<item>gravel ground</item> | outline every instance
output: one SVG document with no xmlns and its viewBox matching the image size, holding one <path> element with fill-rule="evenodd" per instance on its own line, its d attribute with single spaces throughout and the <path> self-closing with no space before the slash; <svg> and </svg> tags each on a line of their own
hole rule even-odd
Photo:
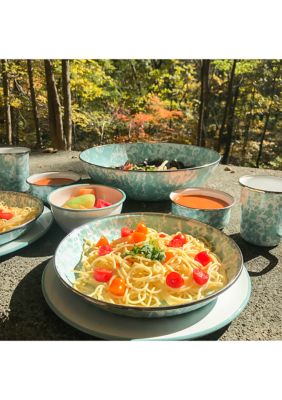
<svg viewBox="0 0 282 400">
<path fill-rule="evenodd" d="M 74 329 L 67 325 L 54 315 L 45 302 L 41 290 L 41 275 L 45 266 L 54 253 L 57 246 L 64 234 L 54 222 L 49 232 L 42 238 L 28 247 L 10 255 L 0 258 L 0 340 L 88 340 L 93 338 Z M 252 294 L 248 305 L 239 317 L 226 327 L 203 339 L 208 340 L 282 340 L 282 333 L 282 244 L 274 248 L 262 248 L 250 245 L 243 241 L 239 234 L 239 204 L 240 188 L 238 182 L 239 177 L 246 174 L 269 174 L 282 177 L 282 171 L 262 170 L 230 166 L 228 172 L 225 166 L 220 165 L 216 173 L 208 182 L 206 186 L 223 190 L 233 195 L 238 203 L 233 207 L 231 222 L 225 232 L 235 240 L 243 252 L 244 260 L 252 280 Z M 85 178 L 83 167 L 78 157 L 78 152 L 65 153 L 59 152 L 55 154 L 32 154 L 30 160 L 30 167 L 31 173 L 52 170 L 72 170 L 82 173 Z M 169 202 L 147 204 L 140 202 L 127 201 L 123 211 L 169 211 Z"/>
</svg>

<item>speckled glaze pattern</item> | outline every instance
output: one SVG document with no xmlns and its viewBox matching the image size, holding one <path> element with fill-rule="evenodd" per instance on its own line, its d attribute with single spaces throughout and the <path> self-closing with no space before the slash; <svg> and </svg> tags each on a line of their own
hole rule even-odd
<svg viewBox="0 0 282 400">
<path fill-rule="evenodd" d="M 17 191 L 22 192 L 27 191 L 29 187 L 26 180 L 29 175 L 29 149 L 24 150 L 23 148 L 22 152 L 12 152 L 12 149 L 6 148 L 1 151 L 0 147 L 0 190 Z"/>
<path fill-rule="evenodd" d="M 136 200 L 151 201 L 156 201 L 168 199 L 170 192 L 176 189 L 195 186 L 201 186 L 214 171 L 219 163 L 220 159 L 220 155 L 215 151 L 195 146 L 166 143 L 135 143 L 133 144 L 117 144 L 94 147 L 85 151 L 80 154 L 80 159 L 83 161 L 85 170 L 95 182 L 114 186 L 123 189 L 128 197 Z M 112 168 L 123 165 L 128 160 L 137 163 L 144 161 L 144 159 L 156 159 L 171 160 L 176 159 L 186 164 L 192 164 L 198 167 L 194 168 L 180 170 L 155 172 L 123 171 Z"/>
<path fill-rule="evenodd" d="M 0 233 L 0 245 L 7 243 L 19 237 L 29 229 L 36 220 L 42 213 L 44 208 L 43 203 L 38 199 L 28 194 L 23 193 L 19 193 L 7 191 L 0 191 L 0 201 L 5 203 L 10 206 L 19 207 L 34 207 L 37 209 L 37 213 L 36 217 L 32 220 L 22 225 L 18 228 L 14 228 L 14 229 L 7 232 Z"/>
<path fill-rule="evenodd" d="M 48 197 L 50 193 L 58 188 L 59 186 L 58 187 L 44 186 L 40 186 L 30 185 L 29 191 L 32 195 L 41 199 L 44 203 L 48 204 Z"/>
<path fill-rule="evenodd" d="M 135 213 L 133 214 L 123 214 L 94 221 L 78 228 L 71 232 L 59 245 L 55 254 L 55 270 L 65 285 L 86 300 L 90 301 L 97 306 L 107 311 L 122 315 L 133 317 L 138 317 L 155 318 L 179 315 L 194 310 L 203 306 L 214 300 L 217 296 L 235 282 L 241 271 L 243 263 L 241 252 L 234 241 L 216 229 L 210 226 L 197 221 L 178 217 L 167 214 L 149 213 Z M 75 280 L 75 268 L 79 268 L 79 264 L 82 251 L 83 239 L 87 238 L 93 241 L 97 241 L 101 235 L 105 235 L 109 240 L 119 237 L 121 227 L 126 226 L 133 228 L 141 221 L 151 227 L 160 231 L 164 231 L 171 234 L 180 231 L 191 234 L 200 239 L 205 241 L 211 250 L 215 252 L 225 265 L 229 282 L 227 286 L 215 294 L 208 297 L 203 300 L 179 306 L 175 306 L 148 308 L 121 306 L 100 301 L 84 295 L 74 290 L 71 286 Z"/>
<path fill-rule="evenodd" d="M 282 236 L 282 194 L 277 193 L 265 192 L 248 188 L 244 186 L 241 190 L 241 214 L 240 233 L 243 239 L 255 245 L 269 247 L 278 245 Z"/>
<path fill-rule="evenodd" d="M 218 229 L 222 229 L 229 223 L 230 219 L 231 212 L 231 208 L 223 209 L 210 210 L 208 211 L 184 207 L 173 203 L 171 208 L 172 214 L 194 219 L 210 225 Z"/>
<path fill-rule="evenodd" d="M 79 182 L 81 178 L 79 174 L 71 171 L 59 172 L 54 171 L 52 172 L 46 172 L 32 175 L 26 180 L 29 185 L 29 192 L 33 195 L 41 200 L 48 205 L 48 196 L 54 191 L 60 188 L 70 186 L 75 184 Z M 39 179 L 43 179 L 45 178 L 64 178 L 71 179 L 74 181 L 67 184 L 47 185 L 39 185 L 35 184 Z"/>
</svg>

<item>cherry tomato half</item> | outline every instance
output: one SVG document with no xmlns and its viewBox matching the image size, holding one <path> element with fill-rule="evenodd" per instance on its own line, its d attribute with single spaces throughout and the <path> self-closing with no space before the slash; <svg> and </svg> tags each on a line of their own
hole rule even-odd
<svg viewBox="0 0 282 400">
<path fill-rule="evenodd" d="M 100 247 L 98 253 L 99 256 L 103 256 L 112 252 L 112 250 L 111 246 L 107 245 L 104 245 Z"/>
<path fill-rule="evenodd" d="M 130 242 L 135 243 L 137 243 L 142 242 L 146 240 L 146 236 L 145 234 L 141 232 L 136 232 L 136 231 L 132 234 Z"/>
<path fill-rule="evenodd" d="M 165 238 L 167 236 L 163 233 L 160 233 L 159 236 L 161 238 Z"/>
<path fill-rule="evenodd" d="M 164 263 L 168 262 L 173 256 L 174 258 L 174 254 L 171 252 L 165 252 L 165 258 Z"/>
<path fill-rule="evenodd" d="M 182 247 L 187 241 L 186 236 L 180 233 L 176 235 L 175 235 L 171 240 L 168 245 L 170 247 Z"/>
<path fill-rule="evenodd" d="M 173 240 L 172 238 L 168 244 L 168 247 L 173 247 L 178 248 L 182 247 L 184 243 L 183 242 L 181 239 L 177 238 L 173 238 Z"/>
<path fill-rule="evenodd" d="M 108 269 L 100 268 L 96 268 L 95 270 L 94 268 L 93 275 L 94 279 L 99 282 L 108 282 L 111 278 L 113 275 L 113 271 Z"/>
<path fill-rule="evenodd" d="M 187 239 L 185 235 L 181 233 L 180 233 L 176 235 L 175 234 L 174 239 L 180 239 L 183 243 L 183 244 L 187 243 Z"/>
<path fill-rule="evenodd" d="M 196 283 L 201 286 L 207 283 L 209 279 L 209 275 L 205 272 L 200 269 L 194 269 L 193 272 L 193 278 Z"/>
<path fill-rule="evenodd" d="M 96 244 L 97 247 L 105 246 L 109 245 L 109 242 L 106 237 L 102 236 L 101 236 L 99 240 Z"/>
<path fill-rule="evenodd" d="M 167 275 L 166 280 L 166 284 L 170 287 L 175 288 L 179 288 L 184 285 L 184 280 L 178 272 L 171 272 Z"/>
<path fill-rule="evenodd" d="M 14 215 L 12 214 L 14 213 L 6 212 L 0 212 L 0 219 L 10 220 Z"/>
<path fill-rule="evenodd" d="M 138 223 L 138 224 L 135 230 L 137 231 L 135 232 L 140 232 L 146 234 L 148 233 L 148 229 L 144 223 Z"/>
<path fill-rule="evenodd" d="M 210 256 L 207 253 L 207 251 L 204 251 L 200 252 L 193 258 L 204 266 L 206 266 L 211 260 Z"/>
<path fill-rule="evenodd" d="M 126 226 L 122 228 L 121 229 L 121 237 L 126 237 L 131 235 L 133 231 L 128 227 Z"/>
<path fill-rule="evenodd" d="M 113 294 L 117 296 L 120 296 L 124 295 L 126 288 L 126 284 L 124 279 L 118 277 L 113 279 L 109 287 L 109 291 Z"/>
</svg>

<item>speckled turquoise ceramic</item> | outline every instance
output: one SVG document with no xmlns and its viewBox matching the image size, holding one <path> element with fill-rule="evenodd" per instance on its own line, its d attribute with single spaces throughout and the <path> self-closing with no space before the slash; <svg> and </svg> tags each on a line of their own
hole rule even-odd
<svg viewBox="0 0 282 400">
<path fill-rule="evenodd" d="M 181 189 L 171 193 L 170 198 L 172 201 L 172 205 L 171 210 L 173 214 L 195 219 L 210 225 L 218 229 L 222 229 L 229 223 L 231 214 L 231 209 L 234 204 L 234 198 L 230 195 L 224 192 L 212 189 L 206 188 L 190 188 L 183 190 Z M 200 209 L 192 208 L 180 205 L 175 201 L 179 195 L 190 195 L 204 195 L 220 199 L 226 202 L 227 206 L 223 208 L 217 209 Z"/>
<path fill-rule="evenodd" d="M 85 151 L 80 154 L 80 158 L 83 162 L 86 171 L 95 182 L 118 187 L 125 191 L 128 197 L 137 200 L 152 201 L 156 201 L 168 199 L 171 192 L 177 189 L 197 186 L 201 186 L 214 171 L 219 163 L 221 156 L 213 150 L 189 145 L 174 144 L 168 143 L 134 143 L 132 144 L 117 144 L 94 147 Z M 171 160 L 176 159 L 186 164 L 196 165 L 196 167 L 179 170 L 172 170 L 155 172 L 133 171 L 124 171 L 115 169 L 114 167 L 121 166 L 128 160 L 138 164 L 146 159 L 156 159 Z"/>
<path fill-rule="evenodd" d="M 21 191 L 23 192 L 28 190 L 28 185 L 26 182 L 26 180 L 29 175 L 29 155 L 30 149 L 23 147 L 14 147 L 0 147 L 0 190 Z"/>
<path fill-rule="evenodd" d="M 256 245 L 269 247 L 278 245 L 282 236 L 282 178 L 271 176 L 257 175 L 259 176 L 244 176 L 239 179 L 239 181 L 242 187 L 241 194 L 241 216 L 240 233 L 244 240 Z"/>
<path fill-rule="evenodd" d="M 26 223 L 19 226 L 11 230 L 6 232 L 0 233 L 0 245 L 7 243 L 17 238 L 27 231 L 42 213 L 44 208 L 42 201 L 30 195 L 25 193 L 21 193 L 6 191 L 0 191 L 0 202 L 3 202 L 9 206 L 20 207 L 36 207 L 37 211 L 36 217 Z"/>
<path fill-rule="evenodd" d="M 40 173 L 32 175 L 26 180 L 29 185 L 29 192 L 33 195 L 39 198 L 47 204 L 48 204 L 48 196 L 55 190 L 59 188 L 68 186 L 79 182 L 81 177 L 77 173 L 70 171 L 62 171 L 58 172 L 56 171 L 50 172 Z M 65 178 L 73 180 L 73 182 L 67 184 L 49 185 L 37 185 L 36 182 L 41 179 L 45 179 L 47 178 Z"/>
<path fill-rule="evenodd" d="M 75 293 L 81 296 L 104 310 L 118 314 L 133 317 L 142 317 L 153 318 L 173 316 L 182 314 L 199 308 L 207 304 L 213 300 L 232 285 L 241 273 L 243 262 L 240 250 L 233 240 L 228 237 L 220 231 L 210 226 L 194 220 L 173 216 L 168 214 L 148 213 L 134 213 L 132 214 L 123 214 L 94 221 L 77 228 L 62 240 L 57 249 L 55 255 L 55 269 L 62 282 Z M 211 250 L 215 252 L 225 265 L 228 278 L 228 283 L 226 287 L 204 299 L 187 304 L 175 306 L 157 307 L 150 308 L 118 305 L 108 303 L 94 299 L 79 292 L 73 289 L 72 285 L 75 280 L 75 269 L 80 268 L 79 264 L 82 251 L 83 239 L 86 238 L 95 242 L 99 239 L 101 235 L 105 235 L 110 241 L 120 236 L 120 231 L 121 227 L 126 226 L 133 228 L 142 220 L 146 225 L 158 230 L 172 234 L 178 231 L 191 234 L 198 238 L 206 241 Z"/>
</svg>

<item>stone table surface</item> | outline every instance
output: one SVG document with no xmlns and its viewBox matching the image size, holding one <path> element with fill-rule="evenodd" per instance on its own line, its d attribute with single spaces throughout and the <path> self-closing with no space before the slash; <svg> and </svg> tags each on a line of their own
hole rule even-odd
<svg viewBox="0 0 282 400">
<path fill-rule="evenodd" d="M 92 336 L 79 332 L 62 321 L 50 310 L 45 301 L 41 289 L 41 278 L 44 268 L 52 257 L 56 248 L 65 235 L 54 221 L 51 228 L 42 238 L 25 248 L 14 253 L 0 257 L 0 340 L 94 340 Z M 242 250 L 244 261 L 252 281 L 252 293 L 249 303 L 242 313 L 232 323 L 216 332 L 203 338 L 205 340 L 282 340 L 282 244 L 273 248 L 267 248 L 257 247 L 247 243 L 239 235 L 240 211 L 239 201 L 240 195 L 239 177 L 246 174 L 268 174 L 282 177 L 282 171 L 255 169 L 244 167 L 227 166 L 220 165 L 214 175 L 207 182 L 206 186 L 226 191 L 235 197 L 236 203 L 232 210 L 231 220 L 224 232 L 232 237 Z M 84 178 L 83 166 L 78 157 L 78 152 L 60 152 L 53 154 L 35 153 L 30 156 L 30 173 L 54 170 L 72 170 L 82 173 Z M 123 212 L 138 211 L 170 212 L 170 202 L 145 203 L 126 200 Z"/>
</svg>

